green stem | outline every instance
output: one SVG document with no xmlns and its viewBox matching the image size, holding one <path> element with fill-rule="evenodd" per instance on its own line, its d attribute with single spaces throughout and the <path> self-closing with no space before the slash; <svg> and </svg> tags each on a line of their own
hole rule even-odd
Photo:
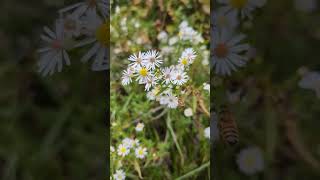
<svg viewBox="0 0 320 180">
<path fill-rule="evenodd" d="M 180 180 L 188 178 L 196 174 L 206 168 L 210 166 L 210 162 L 208 162 L 195 169 L 186 174 L 175 179 L 176 180 Z"/>
<path fill-rule="evenodd" d="M 184 162 L 184 157 L 180 146 L 177 140 L 177 138 L 172 127 L 172 121 L 170 117 L 170 112 L 168 112 L 168 115 L 166 121 L 167 127 L 170 132 L 172 137 L 177 149 L 179 154 L 181 158 L 181 163 L 183 166 Z"/>
</svg>

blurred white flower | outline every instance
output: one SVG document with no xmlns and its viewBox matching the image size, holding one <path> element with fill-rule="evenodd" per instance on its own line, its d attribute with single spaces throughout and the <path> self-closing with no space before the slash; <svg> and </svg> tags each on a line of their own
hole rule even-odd
<svg viewBox="0 0 320 180">
<path fill-rule="evenodd" d="M 112 146 L 110 146 L 110 151 L 111 153 L 115 152 L 115 148 Z"/>
<path fill-rule="evenodd" d="M 238 14 L 240 14 L 242 18 L 248 17 L 251 18 L 251 12 L 257 8 L 261 8 L 265 4 L 267 0 L 218 0 L 218 2 L 223 4 L 224 5 L 221 9 L 222 11 L 227 12 L 234 11 Z"/>
<path fill-rule="evenodd" d="M 116 172 L 113 176 L 114 180 L 125 180 L 126 177 L 124 171 L 120 169 L 118 170 L 116 170 Z"/>
<path fill-rule="evenodd" d="M 184 41 L 189 41 L 195 44 L 198 44 L 204 41 L 201 35 L 201 34 L 196 31 L 191 27 L 190 27 L 186 21 L 183 21 L 179 26 L 179 38 Z M 169 43 L 170 45 L 170 42 Z"/>
<path fill-rule="evenodd" d="M 315 71 L 305 71 L 305 72 L 300 75 L 302 75 L 302 79 L 298 82 L 299 87 L 306 89 L 313 90 L 316 94 L 317 97 L 320 98 L 320 73 Z"/>
<path fill-rule="evenodd" d="M 135 145 L 135 141 L 133 139 L 129 138 L 126 138 L 122 140 L 122 145 L 129 149 L 130 149 Z"/>
<path fill-rule="evenodd" d="M 225 11 L 225 10 L 220 8 L 220 9 L 216 10 L 218 11 L 213 12 L 212 19 L 213 27 L 213 31 L 215 31 L 219 28 L 220 29 L 226 28 L 227 29 L 232 29 L 236 28 L 239 23 L 237 16 L 237 12 L 235 11 Z"/>
<path fill-rule="evenodd" d="M 193 110 L 190 108 L 188 108 L 184 110 L 184 115 L 187 117 L 189 117 L 193 116 Z"/>
<path fill-rule="evenodd" d="M 209 92 L 210 92 L 210 84 L 206 83 L 203 83 L 203 89 Z"/>
<path fill-rule="evenodd" d="M 165 46 L 163 47 L 162 47 L 161 51 L 163 55 L 167 55 L 173 52 L 174 51 L 174 47 L 170 46 Z"/>
<path fill-rule="evenodd" d="M 241 152 L 237 155 L 237 159 L 236 161 L 239 168 L 241 172 L 245 173 L 247 175 L 253 175 L 256 173 L 263 171 L 264 167 L 264 161 L 263 156 L 261 150 L 257 147 L 248 147 L 248 148 L 241 150 Z"/>
<path fill-rule="evenodd" d="M 166 42 L 168 40 L 168 36 L 167 32 L 163 31 L 162 31 L 158 34 L 157 39 L 162 42 Z"/>
<path fill-rule="evenodd" d="M 73 13 L 71 14 L 67 14 L 66 17 L 63 18 L 64 30 L 64 35 L 69 38 L 74 37 L 78 37 L 80 35 L 82 26 L 82 23 L 78 15 L 77 15 Z"/>
<path fill-rule="evenodd" d="M 179 39 L 177 36 L 173 36 L 175 37 L 171 37 L 169 40 L 168 44 L 171 46 L 177 43 Z"/>
<path fill-rule="evenodd" d="M 89 50 L 81 59 L 82 62 L 87 62 L 92 59 L 93 59 L 93 63 L 92 64 L 91 69 L 95 71 L 99 71 L 108 69 L 109 65 L 108 60 L 108 52 L 107 47 L 109 44 L 108 36 L 109 26 L 106 21 L 105 23 L 97 14 L 91 12 L 91 13 L 88 12 L 83 18 L 84 29 L 84 33 L 89 37 L 85 39 L 80 41 L 76 46 L 77 47 L 81 47 L 85 45 L 92 44 L 93 42 L 93 45 Z"/>
<path fill-rule="evenodd" d="M 172 95 L 168 95 L 167 100 L 167 105 L 168 107 L 173 109 L 177 108 L 179 103 L 178 102 L 178 98 L 175 96 L 171 94 Z"/>
<path fill-rule="evenodd" d="M 125 144 L 120 144 L 118 147 L 118 155 L 123 157 L 129 154 L 129 148 L 124 145 Z"/>
<path fill-rule="evenodd" d="M 142 123 L 138 123 L 135 128 L 135 129 L 137 132 L 141 132 L 144 128 L 144 124 Z"/>
<path fill-rule="evenodd" d="M 137 158 L 141 159 L 145 158 L 145 157 L 147 154 L 147 149 L 145 148 L 139 147 L 135 149 L 135 154 Z"/>
<path fill-rule="evenodd" d="M 241 54 L 245 52 L 250 48 L 249 44 L 239 44 L 245 37 L 245 35 L 241 34 L 234 36 L 230 31 L 226 30 L 221 30 L 223 31 L 216 32 L 214 38 L 212 38 L 213 55 L 211 60 L 212 64 L 215 68 L 215 73 L 221 75 L 230 75 L 232 71 L 236 71 L 237 67 L 241 67 L 245 65 L 248 59 L 249 58 Z"/>
<path fill-rule="evenodd" d="M 205 128 L 204 132 L 204 136 L 209 139 L 210 139 L 210 126 L 206 128 Z"/>
<path fill-rule="evenodd" d="M 38 63 L 38 72 L 45 76 L 49 74 L 51 75 L 56 71 L 61 72 L 63 67 L 64 61 L 66 65 L 70 65 L 70 59 L 68 54 L 66 50 L 71 48 L 68 43 L 68 42 L 64 37 L 63 21 L 62 19 L 58 19 L 55 23 L 55 31 L 50 30 L 48 27 L 44 27 L 45 34 L 43 34 L 39 37 L 45 42 L 45 46 L 37 50 L 40 55 L 40 59 Z"/>
</svg>

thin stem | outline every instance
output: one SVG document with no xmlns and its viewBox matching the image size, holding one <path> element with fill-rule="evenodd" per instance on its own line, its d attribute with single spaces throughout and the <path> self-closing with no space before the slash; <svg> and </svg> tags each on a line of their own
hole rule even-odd
<svg viewBox="0 0 320 180">
<path fill-rule="evenodd" d="M 184 157 L 180 146 L 177 140 L 177 138 L 174 131 L 172 127 L 172 121 L 170 117 L 170 112 L 166 113 L 168 114 L 166 121 L 167 127 L 169 131 L 170 132 L 172 137 L 177 149 L 179 154 L 181 158 L 181 163 L 183 166 L 184 162 Z"/>
<path fill-rule="evenodd" d="M 180 180 L 188 178 L 198 173 L 204 169 L 210 166 L 210 162 L 208 162 L 195 169 L 186 174 L 175 179 L 176 180 Z"/>
</svg>

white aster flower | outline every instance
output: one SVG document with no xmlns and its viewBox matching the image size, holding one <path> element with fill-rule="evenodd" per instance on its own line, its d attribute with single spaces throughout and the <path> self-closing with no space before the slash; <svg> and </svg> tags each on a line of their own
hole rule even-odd
<svg viewBox="0 0 320 180">
<path fill-rule="evenodd" d="M 82 62 L 88 62 L 89 60 L 93 60 L 92 64 L 91 69 L 95 71 L 99 71 L 108 69 L 109 65 L 108 60 L 108 51 L 107 47 L 109 44 L 108 35 L 109 29 L 109 25 L 101 19 L 98 15 L 93 12 L 89 11 L 83 18 L 84 30 L 84 34 L 88 36 L 89 37 L 79 42 L 75 47 L 79 47 L 93 43 L 93 45 L 89 50 L 81 59 Z"/>
<path fill-rule="evenodd" d="M 139 147 L 135 149 L 135 154 L 137 158 L 141 159 L 145 158 L 145 157 L 147 154 L 147 149 L 145 148 Z"/>
<path fill-rule="evenodd" d="M 116 172 L 113 176 L 114 180 L 125 180 L 126 176 L 125 177 L 125 172 L 123 170 L 119 169 L 120 170 L 116 170 Z"/>
<path fill-rule="evenodd" d="M 181 70 L 177 70 L 173 72 L 173 83 L 177 85 L 182 85 L 187 82 L 189 78 L 186 72 Z"/>
<path fill-rule="evenodd" d="M 188 59 L 190 62 L 191 65 L 196 57 L 196 54 L 194 50 L 192 49 L 194 48 L 187 48 L 182 52 L 182 56 L 188 58 Z"/>
<path fill-rule="evenodd" d="M 159 58 L 161 58 L 161 55 L 160 57 L 159 52 L 155 50 L 149 50 L 151 51 L 147 51 L 145 54 L 142 62 L 148 69 L 152 69 L 153 70 L 157 67 L 158 67 L 162 64 L 163 60 Z"/>
<path fill-rule="evenodd" d="M 223 30 L 216 33 L 215 34 L 214 38 L 212 38 L 213 54 L 211 61 L 212 61 L 212 65 L 216 68 L 215 69 L 216 74 L 223 75 L 230 75 L 232 71 L 236 71 L 237 67 L 241 67 L 245 65 L 248 59 L 246 56 L 242 55 L 242 53 L 246 51 L 251 47 L 247 44 L 238 44 L 246 37 L 242 34 L 241 34 L 234 36 L 231 32 L 226 30 Z"/>
<path fill-rule="evenodd" d="M 210 126 L 206 128 L 205 128 L 204 132 L 204 136 L 209 139 L 210 139 Z"/>
<path fill-rule="evenodd" d="M 140 83 L 138 84 L 144 84 L 148 82 L 148 78 L 149 79 L 153 76 L 152 72 L 151 72 L 145 67 L 138 67 L 137 70 L 137 76 L 138 76 L 136 80 Z"/>
<path fill-rule="evenodd" d="M 118 155 L 123 157 L 129 154 L 129 148 L 123 144 L 120 144 L 118 147 Z"/>
<path fill-rule="evenodd" d="M 237 157 L 237 161 L 236 161 L 241 172 L 242 172 L 248 175 L 252 175 L 256 173 L 261 172 L 264 168 L 264 161 L 263 156 L 261 150 L 257 147 L 248 147 L 248 148 L 241 150 Z"/>
<path fill-rule="evenodd" d="M 166 84 L 172 83 L 171 82 L 173 79 L 172 68 L 170 67 L 166 67 L 161 70 L 163 77 L 165 85 Z"/>
<path fill-rule="evenodd" d="M 257 8 L 261 8 L 266 2 L 266 0 L 219 0 L 217 1 L 221 3 L 225 6 L 221 8 L 221 9 L 226 12 L 229 11 L 234 11 L 238 14 L 240 14 L 242 18 L 248 17 L 251 18 L 251 12 Z"/>
<path fill-rule="evenodd" d="M 193 116 L 193 112 L 191 108 L 188 108 L 184 110 L 184 114 L 186 117 L 190 117 Z"/>
<path fill-rule="evenodd" d="M 131 65 L 134 68 L 139 68 L 143 67 L 143 60 L 145 57 L 145 53 L 143 52 L 138 52 L 137 56 L 136 54 L 134 54 L 130 55 L 128 59 L 130 61 L 131 61 L 130 67 Z"/>
<path fill-rule="evenodd" d="M 144 128 L 144 124 L 142 123 L 138 123 L 135 128 L 135 129 L 137 132 L 141 132 Z"/>
<path fill-rule="evenodd" d="M 155 87 L 157 84 L 157 79 L 158 81 L 157 77 L 153 76 L 148 76 L 146 81 L 145 84 L 145 91 L 149 91 L 151 87 Z"/>
<path fill-rule="evenodd" d="M 177 108 L 179 104 L 178 99 L 177 97 L 171 94 L 172 95 L 168 95 L 167 98 L 167 105 L 169 108 L 173 109 Z"/>
<path fill-rule="evenodd" d="M 132 67 L 128 67 L 127 70 L 124 70 L 121 78 L 122 79 L 121 81 L 122 85 L 127 85 L 131 83 L 132 82 L 132 78 L 134 75 L 134 69 Z"/>
<path fill-rule="evenodd" d="M 67 12 L 72 11 L 79 16 L 81 16 L 86 13 L 90 12 L 101 13 L 102 16 L 106 18 L 108 16 L 109 8 L 109 1 L 107 0 L 86 0 L 83 2 L 77 3 L 66 7 L 60 10 L 59 13 L 62 14 Z"/>
<path fill-rule="evenodd" d="M 38 70 L 41 74 L 45 76 L 49 74 L 51 75 L 56 71 L 61 72 L 63 67 L 64 61 L 66 65 L 70 65 L 70 61 L 69 56 L 66 50 L 71 48 L 64 37 L 63 21 L 62 19 L 58 19 L 55 23 L 55 30 L 54 32 L 47 27 L 44 27 L 45 34 L 41 34 L 41 39 L 45 42 L 45 46 L 44 47 L 39 49 L 37 53 L 40 53 L 40 59 L 38 63 Z"/>
</svg>

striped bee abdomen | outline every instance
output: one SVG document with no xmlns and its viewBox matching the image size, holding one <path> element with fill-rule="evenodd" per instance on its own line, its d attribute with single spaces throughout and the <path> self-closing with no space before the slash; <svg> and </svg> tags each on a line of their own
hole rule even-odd
<svg viewBox="0 0 320 180">
<path fill-rule="evenodd" d="M 220 115 L 219 122 L 220 135 L 224 142 L 230 145 L 234 145 L 238 143 L 239 139 L 239 135 L 237 125 L 233 115 L 226 107 L 223 107 L 219 115 Z"/>
</svg>

